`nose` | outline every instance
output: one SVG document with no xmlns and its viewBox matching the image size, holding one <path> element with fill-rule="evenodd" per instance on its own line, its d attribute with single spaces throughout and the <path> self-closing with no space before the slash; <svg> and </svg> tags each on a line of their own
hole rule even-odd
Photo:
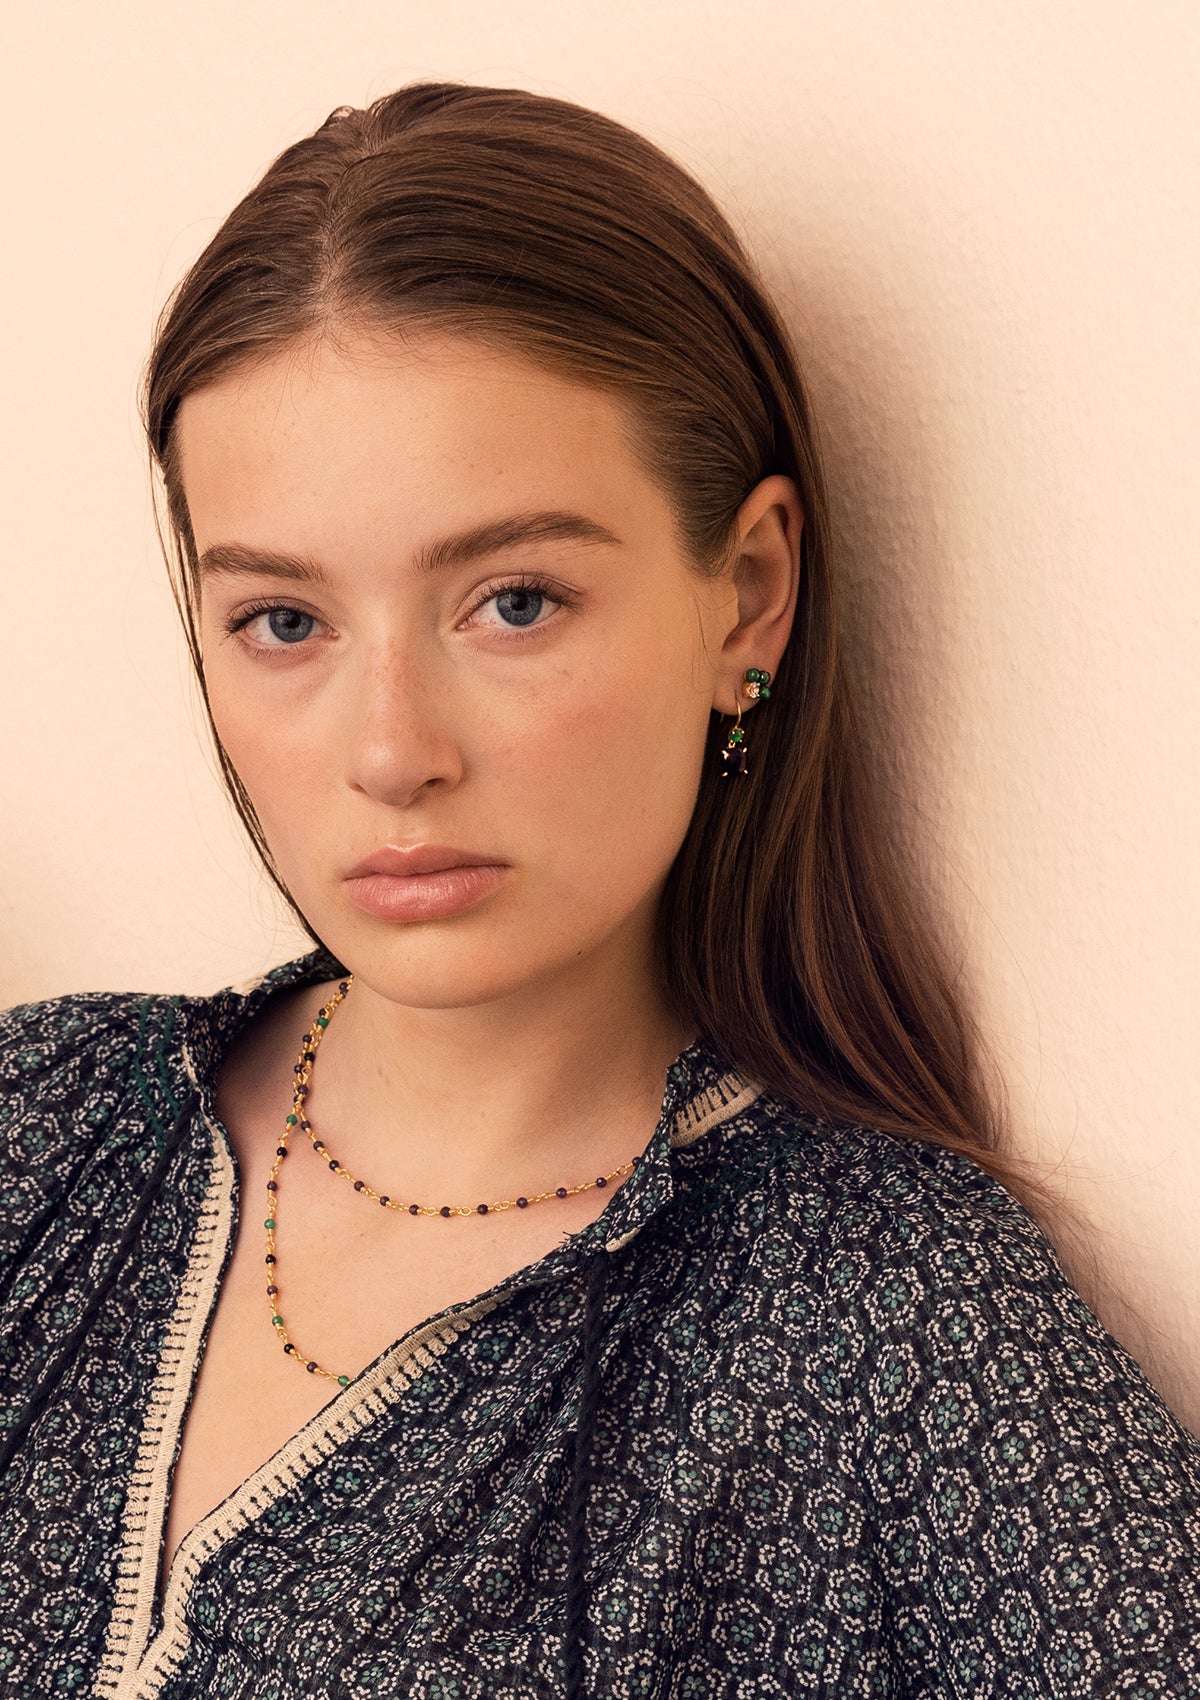
<svg viewBox="0 0 1200 1700">
<path fill-rule="evenodd" d="M 341 706 L 347 780 L 351 788 L 389 806 L 404 806 L 429 786 L 454 787 L 463 775 L 463 758 L 460 743 L 453 730 L 453 698 L 443 667 L 435 680 L 431 665 L 419 663 L 397 646 L 373 648 L 346 687 Z"/>
</svg>

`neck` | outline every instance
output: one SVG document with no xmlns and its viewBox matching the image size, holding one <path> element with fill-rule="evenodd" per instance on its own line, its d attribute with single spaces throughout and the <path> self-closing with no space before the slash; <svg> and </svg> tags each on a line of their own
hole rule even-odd
<svg viewBox="0 0 1200 1700">
<path fill-rule="evenodd" d="M 312 1070 L 306 1111 L 317 1136 L 336 1146 L 337 1157 L 350 1169 L 414 1200 L 456 1204 L 492 1197 L 528 1194 L 605 1175 L 644 1150 L 661 1111 L 668 1066 L 695 1035 L 681 1026 L 651 973 L 632 974 L 626 961 L 623 973 L 602 974 L 594 963 L 489 1004 L 434 1010 L 399 1004 L 359 972 L 324 1032 Z M 336 991 L 336 984 L 320 990 L 324 1000 Z"/>
</svg>

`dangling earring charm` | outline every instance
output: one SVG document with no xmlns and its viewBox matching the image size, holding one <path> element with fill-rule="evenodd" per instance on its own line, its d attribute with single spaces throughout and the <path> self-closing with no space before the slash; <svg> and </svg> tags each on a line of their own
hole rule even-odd
<svg viewBox="0 0 1200 1700">
<path fill-rule="evenodd" d="M 737 702 L 737 719 L 734 727 L 730 730 L 726 746 L 721 752 L 722 762 L 721 776 L 725 777 L 734 774 L 747 775 L 746 752 L 744 748 L 745 729 L 741 725 L 740 698 Z M 746 695 L 752 699 L 764 700 L 770 697 L 769 683 L 771 675 L 767 670 L 752 668 L 746 671 L 744 676 Z"/>
</svg>

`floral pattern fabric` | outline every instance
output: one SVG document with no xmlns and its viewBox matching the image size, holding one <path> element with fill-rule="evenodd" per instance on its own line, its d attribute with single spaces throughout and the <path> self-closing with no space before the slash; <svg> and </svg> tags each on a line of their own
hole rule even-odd
<svg viewBox="0 0 1200 1700">
<path fill-rule="evenodd" d="M 859 1700 L 1076 1700 L 1200 1700 L 1200 1446 L 1069 1283 L 1048 1240 L 1022 1205 L 970 1160 L 869 1129 L 800 1116 L 733 1070 L 707 1039 L 690 1044 L 667 1072 L 661 1117 L 639 1164 L 592 1224 L 493 1289 L 408 1331 L 188 1535 L 161 1590 L 158 1573 L 172 1465 L 239 1212 L 238 1170 L 212 1101 L 217 1070 L 234 1034 L 281 988 L 329 981 L 345 969 L 322 949 L 209 996 L 69 995 L 0 1012 L 0 1437 L 24 1429 L 0 1488 L 0 1694 L 133 1700 L 485 1700 L 561 1700 L 572 1444 L 580 1393 L 583 1260 L 603 1248 L 609 1258 L 586 1516 L 587 1692 L 605 1700 Z M 115 1264 L 123 1233 L 157 1171 L 154 1207 Z"/>
</svg>

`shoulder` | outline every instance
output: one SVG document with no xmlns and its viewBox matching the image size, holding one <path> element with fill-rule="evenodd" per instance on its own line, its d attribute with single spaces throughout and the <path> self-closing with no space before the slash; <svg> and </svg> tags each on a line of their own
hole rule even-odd
<svg viewBox="0 0 1200 1700">
<path fill-rule="evenodd" d="M 218 1063 L 236 1032 L 281 988 L 327 976 L 334 959 L 317 950 L 246 981 L 206 994 L 117 991 L 75 992 L 0 1009 L 0 1256 L 19 1256 L 30 1234 L 41 1231 L 68 1193 L 79 1203 L 81 1186 L 119 1165 L 134 1181 L 149 1168 L 196 1089 L 210 1089 Z"/>
<path fill-rule="evenodd" d="M 1111 1384 L 1142 1374 L 1124 1347 L 1109 1333 L 1066 1274 L 1053 1241 L 1027 1206 L 976 1161 L 937 1145 L 871 1128 L 804 1115 L 764 1095 L 719 1129 L 702 1159 L 696 1142 L 693 1181 L 710 1240 L 714 1224 L 748 1286 L 770 1284 L 793 1292 L 807 1328 L 819 1327 L 832 1362 L 856 1380 L 879 1375 L 891 1354 L 908 1366 L 942 1362 L 991 1380 L 997 1355 L 1038 1340 L 1072 1384 L 1091 1373 Z"/>
<path fill-rule="evenodd" d="M 339 965 L 323 950 L 316 950 L 251 978 L 208 993 L 97 991 L 71 993 L 0 1009 L 0 1125 L 9 1131 L 8 1148 L 17 1129 L 40 1129 L 48 1137 L 52 1123 L 70 1124 L 75 1142 L 108 1121 L 108 1112 L 124 1097 L 134 1094 L 152 1121 L 175 1106 L 193 1068 L 211 1077 L 213 1061 L 223 1055 L 260 1009 L 281 992 L 329 978 Z"/>
<path fill-rule="evenodd" d="M 9 1128 L 58 1112 L 81 1115 L 86 1127 L 90 1111 L 104 1102 L 108 1090 L 128 1076 L 137 1056 L 139 1038 L 162 1022 L 166 1000 L 147 994 L 102 991 L 68 994 L 0 1009 L 0 1120 Z"/>
<path fill-rule="evenodd" d="M 975 1161 L 935 1145 L 866 1127 L 796 1117 L 764 1100 L 749 1142 L 759 1146 L 764 1222 L 782 1231 L 793 1258 L 794 1282 L 810 1290 L 821 1315 L 819 1348 L 825 1392 L 866 1448 L 881 1425 L 917 1422 L 930 1446 L 951 1444 L 1003 1421 L 1019 1425 L 1052 1409 L 1061 1431 L 1072 1431 L 1081 1456 L 1103 1439 L 1097 1401 L 1119 1412 L 1126 1445 L 1138 1437 L 1184 1466 L 1192 1494 L 1200 1488 L 1200 1442 L 1179 1424 L 1132 1355 L 1095 1314 L 1065 1271 L 1053 1241 L 1027 1206 Z M 1114 1448 L 1119 1440 L 1111 1425 L 1103 1431 Z"/>
<path fill-rule="evenodd" d="M 24 1263 L 34 1245 L 52 1231 L 69 1203 L 77 1210 L 89 1208 L 94 1190 L 89 1181 L 108 1163 L 112 1143 L 130 1135 L 124 1115 L 154 1036 L 173 1015 L 167 1000 L 141 993 L 105 992 L 69 993 L 0 1010 L 0 1264 Z"/>
<path fill-rule="evenodd" d="M 980 1164 L 937 1145 L 863 1125 L 831 1121 L 761 1093 L 693 1141 L 678 1137 L 677 1183 L 687 1242 L 713 1261 L 715 1284 L 724 1292 L 736 1287 L 747 1316 L 758 1316 L 764 1329 L 787 1337 L 807 1355 L 821 1349 L 841 1368 L 853 1359 L 868 1363 L 889 1341 L 909 1346 L 934 1320 L 968 1302 L 981 1353 L 995 1337 L 1001 1311 L 1012 1326 L 1064 1314 L 1076 1325 L 1100 1326 L 1070 1285 L 1045 1232 L 1027 1208 Z"/>
<path fill-rule="evenodd" d="M 131 1097 L 143 1100 L 142 1126 L 161 1095 L 161 1083 L 146 1078 L 178 1020 L 179 998 L 147 993 L 102 991 L 66 994 L 0 1009 L 0 1247 L 11 1254 L 30 1222 L 40 1219 L 104 1153 L 115 1136 Z"/>
<path fill-rule="evenodd" d="M 764 1316 L 764 1328 L 802 1350 L 804 1381 L 837 1434 L 852 1476 L 863 1472 L 882 1501 L 891 1491 L 877 1453 L 891 1434 L 924 1481 L 974 1455 L 995 1493 L 1038 1482 L 1053 1460 L 1112 1480 L 1114 1500 L 1152 1490 L 1188 1528 L 1192 1551 L 1200 1549 L 1200 1440 L 1179 1422 L 1129 1350 L 1113 1336 L 1073 1284 L 1044 1228 L 1022 1201 L 976 1162 L 945 1149 L 871 1128 L 799 1117 L 764 1098 L 714 1146 L 707 1163 L 715 1170 L 732 1149 L 727 1219 L 747 1250 L 743 1262 L 744 1314 Z"/>
<path fill-rule="evenodd" d="M 827 1120 L 815 1113 L 802 1113 L 764 1092 L 688 1149 L 686 1188 L 699 1191 L 707 1208 L 717 1205 L 746 1232 L 760 1231 L 789 1238 L 796 1256 L 826 1271 L 831 1260 L 862 1256 L 861 1277 L 909 1258 L 933 1257 L 937 1251 L 970 1243 L 1016 1245 L 1053 1254 L 1042 1229 L 1024 1205 L 979 1163 L 935 1144 L 864 1125 Z"/>
</svg>

